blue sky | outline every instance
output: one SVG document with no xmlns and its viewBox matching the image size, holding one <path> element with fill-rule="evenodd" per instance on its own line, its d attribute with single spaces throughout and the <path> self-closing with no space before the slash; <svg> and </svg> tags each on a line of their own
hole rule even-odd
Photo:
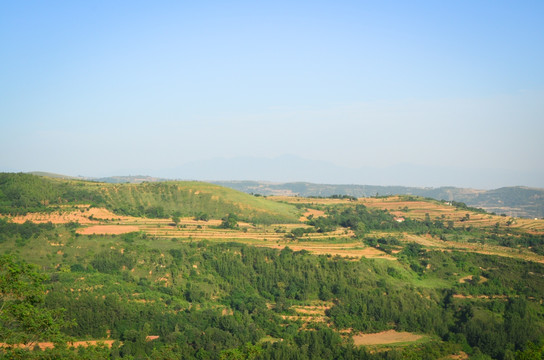
<svg viewBox="0 0 544 360">
<path fill-rule="evenodd" d="M 238 157 L 275 158 L 286 154 L 350 168 L 394 166 L 400 164 L 433 167 L 452 167 L 464 170 L 469 184 L 471 169 L 495 169 L 529 174 L 523 184 L 544 187 L 544 65 L 544 1 L 357 1 L 313 2 L 201 1 L 91 1 L 2 1 L 0 7 L 0 171 L 25 171 L 40 170 L 75 175 L 99 176 L 142 173 L 157 176 L 189 162 Z M 401 176 L 394 181 L 402 186 Z M 444 180 L 439 185 L 453 185 Z"/>
</svg>

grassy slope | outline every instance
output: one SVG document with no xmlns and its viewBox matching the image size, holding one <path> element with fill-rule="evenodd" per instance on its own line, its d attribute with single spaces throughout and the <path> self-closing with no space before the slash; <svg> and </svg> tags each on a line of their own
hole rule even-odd
<svg viewBox="0 0 544 360">
<path fill-rule="evenodd" d="M 285 222 L 296 222 L 299 216 L 295 207 L 291 205 L 274 202 L 219 186 L 201 182 L 190 182 L 173 181 L 160 183 L 124 184 L 101 184 L 99 191 L 107 207 L 118 212 L 124 212 L 131 215 L 138 215 L 138 210 L 160 206 L 168 214 L 178 211 L 184 216 L 193 216 L 199 213 L 205 213 L 214 218 L 221 218 L 230 213 L 234 213 L 243 219 L 262 223 Z"/>
<path fill-rule="evenodd" d="M 202 182 L 173 182 L 130 184 L 111 184 L 43 177 L 26 174 L 10 174 L 2 173 L 0 177 L 0 213 L 17 212 L 47 211 L 51 206 L 83 203 L 106 207 L 118 213 L 139 216 L 150 214 L 150 209 L 160 209 L 159 213 L 166 217 L 177 211 L 184 216 L 193 216 L 199 213 L 205 213 L 214 218 L 221 218 L 230 213 L 234 213 L 244 220 L 260 223 L 289 222 L 296 222 L 299 216 L 295 207 L 291 205 L 274 202 L 230 189 Z"/>
</svg>

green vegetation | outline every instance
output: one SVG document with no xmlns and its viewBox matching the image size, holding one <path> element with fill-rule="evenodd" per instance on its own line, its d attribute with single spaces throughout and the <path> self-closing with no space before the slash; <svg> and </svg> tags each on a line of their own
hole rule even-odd
<svg viewBox="0 0 544 360">
<path fill-rule="evenodd" d="M 465 239 L 470 242 L 475 242 L 498 245 L 511 248 L 524 248 L 537 254 L 544 255 L 544 234 L 532 234 L 519 229 L 501 229 L 497 226 L 493 229 L 480 229 L 469 226 L 460 228 L 454 228 L 452 222 L 446 223 L 441 219 L 431 220 L 428 214 L 422 222 L 408 218 L 399 223 L 392 214 L 384 210 L 369 209 L 363 205 L 345 206 L 332 206 L 327 209 L 327 217 L 312 217 L 306 223 L 312 225 L 317 231 L 322 233 L 332 231 L 339 227 L 348 228 L 354 231 L 355 235 L 364 239 L 369 246 L 377 246 L 382 249 L 390 249 L 390 245 L 399 245 L 399 243 L 392 244 L 384 241 L 379 245 L 376 240 L 365 236 L 369 231 L 378 230 L 401 233 L 408 232 L 419 235 L 428 234 L 439 238 L 444 241 L 454 241 Z M 466 213 L 460 222 L 464 222 L 470 220 L 470 214 Z M 290 233 L 290 237 L 294 239 L 303 235 Z M 304 232 L 312 232 L 312 229 L 308 229 Z"/>
<path fill-rule="evenodd" d="M 13 231 L 2 246 L 39 265 L 51 279 L 46 283 L 45 305 L 48 312 L 64 310 L 64 322 L 75 321 L 75 326 L 62 328 L 65 335 L 77 338 L 106 339 L 108 332 L 112 338 L 120 341 L 118 348 L 108 349 L 109 355 L 160 358 L 160 354 L 171 353 L 183 358 L 218 357 L 253 351 L 257 358 L 269 358 L 278 354 L 303 354 L 301 358 L 342 358 L 351 354 L 357 358 L 403 357 L 407 352 L 431 351 L 441 354 L 444 349 L 464 349 L 472 353 L 480 351 L 495 358 L 503 358 L 508 352 L 525 351 L 528 341 L 536 343 L 544 336 L 543 311 L 539 304 L 544 298 L 544 265 L 505 258 L 456 252 L 425 251 L 420 245 L 406 246 L 400 254 L 398 263 L 362 259 L 356 262 L 324 256 L 314 256 L 305 251 L 277 250 L 235 244 L 180 243 L 167 239 L 157 239 L 136 233 L 114 236 L 71 236 L 73 230 L 67 226 L 44 227 L 23 246 L 15 246 L 18 231 Z M 400 348 L 373 355 L 349 345 L 334 329 L 347 329 L 370 332 L 392 329 L 435 335 L 442 341 Z M 284 320 L 281 315 L 294 315 L 292 305 L 313 303 L 317 301 L 333 304 L 325 313 L 333 328 L 314 323 L 311 327 L 318 331 L 305 331 L 299 320 Z M 57 251 L 43 255 L 33 250 L 32 243 L 46 247 L 46 242 L 61 237 L 71 242 L 62 247 L 62 255 Z M 460 274 L 473 274 L 472 282 L 459 283 Z M 260 342 L 266 337 L 284 340 L 280 342 Z M 145 341 L 147 335 L 159 335 L 157 340 Z M 470 300 L 482 294 L 489 296 L 484 300 Z M 453 298 L 455 292 L 470 298 Z"/>
<path fill-rule="evenodd" d="M 13 256 L 1 255 L 0 260 L 0 338 L 3 343 L 10 344 L 26 343 L 33 344 L 42 339 L 61 341 L 66 339 L 60 334 L 60 327 L 65 324 L 60 318 L 62 314 L 62 309 L 55 309 L 51 310 L 43 307 L 45 295 L 43 283 L 46 277 L 42 274 L 36 271 L 35 267 L 23 262 L 14 260 Z"/>
<path fill-rule="evenodd" d="M 29 212 L 52 211 L 57 210 L 59 205 L 72 204 L 97 204 L 105 202 L 96 189 L 95 184 L 78 181 L 69 181 L 43 177 L 20 173 L 16 174 L 6 173 L 0 173 L 0 214 L 25 214 Z"/>
<path fill-rule="evenodd" d="M 298 250 L 302 240 L 342 248 L 347 241 L 364 248 L 364 243 L 390 255 L 387 259 L 345 258 L 277 247 L 275 240 L 271 247 L 254 246 L 217 239 L 202 241 L 138 232 L 116 235 L 80 235 L 77 223 L 55 224 L 16 223 L 0 217 L 0 343 L 29 344 L 29 348 L 0 347 L 0 358 L 41 359 L 389 359 L 443 359 L 463 351 L 472 359 L 540 359 L 544 351 L 544 267 L 543 263 L 450 249 L 435 249 L 403 239 L 404 234 L 438 239 L 445 244 L 476 239 L 490 243 L 542 249 L 541 235 L 505 226 L 472 229 L 449 226 L 441 220 L 407 220 L 399 223 L 389 211 L 374 210 L 350 201 L 340 204 L 321 204 L 326 216 L 310 218 L 306 224 L 273 226 L 259 225 L 267 235 L 273 235 Z M 145 216 L 165 215 L 177 226 L 186 215 L 198 220 L 223 219 L 210 227 L 231 234 L 248 230 L 239 223 L 245 219 L 260 219 L 264 224 L 276 216 L 298 216 L 292 205 L 275 203 L 261 197 L 242 194 L 199 183 L 166 183 L 113 185 L 38 178 L 16 175 L 2 189 L 2 205 L 18 213 L 34 209 L 45 211 L 66 204 L 84 203 L 92 196 L 100 206 L 118 205 L 117 212 L 139 211 L 141 204 Z M 388 330 L 425 335 L 422 340 L 393 345 L 357 346 L 351 335 Z M 72 349 L 67 340 L 108 340 L 108 345 Z M 61 200 L 71 188 L 81 189 L 82 198 Z M 56 343 L 55 349 L 32 350 L 42 340 Z M 34 191 L 33 186 L 50 186 L 50 193 Z M 163 227 L 175 232 L 171 222 L 163 221 Z M 17 190 L 17 182 L 26 184 Z"/>
<path fill-rule="evenodd" d="M 12 174 L 0 173 L 0 214 L 24 214 L 31 212 L 58 211 L 61 205 L 88 204 L 98 207 L 106 207 L 117 214 L 155 218 L 169 218 L 175 213 L 179 216 L 196 217 L 205 217 L 219 219 L 230 213 L 235 214 L 242 220 L 251 222 L 268 224 L 275 223 L 296 222 L 299 216 L 295 207 L 242 193 L 215 185 L 201 182 L 165 182 L 134 184 L 110 184 L 48 178 L 25 174 Z"/>
<path fill-rule="evenodd" d="M 224 217 L 220 226 L 220 228 L 229 229 L 237 229 L 239 228 L 238 221 L 238 217 L 234 214 L 231 213 Z"/>
<path fill-rule="evenodd" d="M 101 191 L 106 207 L 119 214 L 157 218 L 167 218 L 173 211 L 179 211 L 182 216 L 194 217 L 203 214 L 208 214 L 211 218 L 220 219 L 229 213 L 236 214 L 243 220 L 259 223 L 292 222 L 297 220 L 296 211 L 294 207 L 284 204 L 279 204 L 262 198 L 258 198 L 214 185 L 197 182 L 166 182 L 164 183 L 122 184 L 112 185 L 104 185 Z"/>
</svg>

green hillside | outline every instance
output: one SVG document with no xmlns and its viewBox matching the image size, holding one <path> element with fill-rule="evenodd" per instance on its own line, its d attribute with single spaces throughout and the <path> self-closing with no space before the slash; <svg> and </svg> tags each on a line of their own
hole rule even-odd
<svg viewBox="0 0 544 360">
<path fill-rule="evenodd" d="M 38 212 L 58 210 L 60 205 L 87 204 L 108 208 L 118 214 L 159 218 L 167 218 L 176 212 L 181 216 L 195 216 L 199 214 L 205 214 L 212 218 L 221 218 L 230 213 L 236 214 L 240 219 L 257 223 L 296 222 L 299 216 L 294 206 L 270 201 L 216 185 L 199 182 L 185 182 L 179 181 L 133 184 L 110 184 L 77 180 L 68 180 L 18 173 L 20 174 L 1 173 L 0 178 L 0 213 L 9 214 L 23 214 L 29 212 Z"/>
<path fill-rule="evenodd" d="M 473 359 L 539 359 L 544 350 L 544 331 L 542 302 L 544 298 L 544 264 L 501 257 L 452 251 L 428 250 L 413 243 L 405 244 L 394 261 L 379 259 L 346 259 L 324 255 L 316 256 L 304 251 L 271 249 L 231 243 L 194 242 L 151 237 L 142 233 L 131 233 L 118 236 L 76 235 L 72 224 L 16 224 L 0 220 L 0 281 L 0 299 L 6 306 L 0 321 L 0 342 L 17 342 L 35 340 L 92 339 L 115 341 L 111 349 L 99 347 L 74 351 L 61 347 L 46 351 L 0 350 L 0 359 L 269 359 L 448 359 L 463 351 Z M 382 348 L 353 346 L 348 333 L 373 333 L 392 330 L 424 335 L 422 342 Z M 41 314 L 50 315 L 66 327 L 55 328 Z M 19 304 L 26 305 L 24 316 L 16 317 Z M 14 289 L 29 298 L 10 296 Z M 25 262 L 37 265 L 29 269 Z"/>
<path fill-rule="evenodd" d="M 24 214 L 28 212 L 49 211 L 61 205 L 72 204 L 98 204 L 104 202 L 97 190 L 96 184 L 77 180 L 67 180 L 59 178 L 53 178 L 20 173 L 0 173 L 0 213 L 7 214 Z"/>
<path fill-rule="evenodd" d="M 173 181 L 165 182 L 134 184 L 103 184 L 98 190 L 106 206 L 117 213 L 137 216 L 160 217 L 166 217 L 175 212 L 180 212 L 182 216 L 193 216 L 204 213 L 213 218 L 221 218 L 230 213 L 237 214 L 241 219 L 262 223 L 287 222 L 296 222 L 298 218 L 296 208 L 291 205 L 273 202 L 261 197 L 257 197 L 230 189 L 215 185 L 201 182 L 192 182 Z"/>
</svg>

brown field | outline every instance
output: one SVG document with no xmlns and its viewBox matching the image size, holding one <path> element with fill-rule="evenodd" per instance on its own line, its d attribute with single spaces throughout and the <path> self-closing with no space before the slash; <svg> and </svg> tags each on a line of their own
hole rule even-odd
<svg viewBox="0 0 544 360">
<path fill-rule="evenodd" d="M 354 345 L 358 346 L 365 345 L 378 345 L 400 343 L 409 342 L 413 342 L 423 338 L 423 336 L 406 332 L 398 332 L 394 330 L 389 330 L 378 333 L 370 334 L 365 334 L 353 335 Z"/>
<path fill-rule="evenodd" d="M 326 216 L 325 212 L 321 210 L 313 209 L 309 208 L 303 215 L 300 219 L 301 222 L 303 222 L 307 221 L 309 216 L 317 217 L 324 216 L 322 217 Z"/>
<path fill-rule="evenodd" d="M 510 228 L 521 228 L 528 231 L 539 234 L 544 234 L 544 220 L 539 220 L 507 217 L 495 215 L 478 213 L 455 208 L 456 207 L 434 200 L 406 200 L 406 197 L 398 196 L 392 196 L 381 198 L 359 198 L 356 202 L 346 199 L 333 199 L 325 198 L 321 199 L 311 198 L 280 196 L 270 196 L 268 199 L 296 204 L 302 204 L 310 207 L 314 206 L 318 207 L 323 206 L 340 204 L 351 205 L 362 204 L 370 208 L 390 211 L 394 216 L 399 217 L 409 218 L 417 220 L 424 220 L 427 213 L 433 221 L 438 219 L 445 222 L 453 221 L 455 227 L 469 226 L 478 227 L 491 227 L 498 223 L 502 227 L 506 227 L 508 222 L 512 222 Z M 468 212 L 470 219 L 463 221 L 462 220 Z M 309 212 L 313 209 L 307 209 Z"/>
<path fill-rule="evenodd" d="M 335 245 L 304 243 L 299 244 L 291 243 L 285 243 L 283 244 L 259 244 L 255 246 L 267 247 L 281 249 L 288 247 L 294 251 L 306 250 L 313 254 L 320 255 L 328 255 L 355 258 L 379 258 L 389 260 L 396 260 L 396 258 L 372 247 L 365 247 L 359 243 L 355 244 L 335 244 Z"/>
<path fill-rule="evenodd" d="M 191 218 L 182 218 L 178 227 L 168 219 L 153 219 L 129 217 L 118 217 L 113 225 L 111 221 L 112 213 L 105 209 L 90 209 L 95 216 L 92 221 L 85 217 L 88 212 L 81 213 L 79 210 L 62 214 L 29 214 L 24 217 L 17 218 L 18 222 L 23 222 L 27 220 L 38 220 L 42 222 L 53 221 L 57 223 L 64 223 L 78 219 L 81 224 L 88 225 L 77 230 L 80 235 L 96 235 L 122 234 L 137 231 L 143 231 L 151 235 L 163 238 L 178 238 L 182 239 L 220 241 L 228 240 L 237 241 L 258 246 L 283 249 L 286 245 L 295 251 L 306 250 L 315 254 L 360 258 L 364 257 L 394 260 L 395 258 L 371 247 L 363 246 L 360 242 L 349 239 L 354 233 L 342 229 L 324 234 L 312 233 L 296 241 L 286 239 L 285 234 L 297 227 L 310 227 L 302 223 L 296 224 L 256 225 L 240 222 L 240 230 L 222 229 L 216 228 L 221 224 L 221 220 L 198 221 Z M 342 244 L 332 244 L 326 240 L 335 238 L 346 239 Z M 321 216 L 322 212 L 315 209 L 308 212 Z M 61 244 L 52 243 L 53 247 Z"/>
<path fill-rule="evenodd" d="M 11 220 L 16 223 L 23 223 L 26 221 L 30 221 L 36 223 L 45 223 L 50 222 L 54 224 L 60 224 L 72 222 L 78 222 L 81 224 L 89 224 L 96 223 L 100 221 L 127 221 L 131 219 L 131 217 L 121 216 L 103 208 L 96 208 L 85 205 L 78 206 L 72 206 L 63 210 L 50 213 L 29 213 L 29 214 L 11 217 Z"/>
<path fill-rule="evenodd" d="M 85 347 L 101 345 L 111 348 L 116 340 L 86 340 L 82 341 L 69 342 L 67 343 L 68 347 L 72 347 L 76 348 L 81 347 Z M 34 349 L 37 345 L 41 350 L 52 349 L 56 346 L 53 342 L 38 342 L 40 343 L 25 344 L 21 344 L 9 345 L 5 343 L 0 343 L 0 348 L 5 347 L 23 348 L 30 349 Z M 151 341 L 155 340 L 160 337 L 156 335 L 146 335 L 146 341 Z"/>
<path fill-rule="evenodd" d="M 96 225 L 88 227 L 77 229 L 77 233 L 84 235 L 90 235 L 94 234 L 99 235 L 110 235 L 108 234 L 116 235 L 133 232 L 139 231 L 139 228 L 137 226 L 129 225 Z"/>
<path fill-rule="evenodd" d="M 463 283 L 472 282 L 473 280 L 473 275 L 470 275 L 463 277 L 459 279 L 459 283 Z M 483 283 L 488 281 L 488 279 L 482 276 L 481 275 L 479 282 L 479 283 Z"/>
<path fill-rule="evenodd" d="M 325 316 L 325 311 L 329 309 L 333 306 L 333 303 L 320 301 L 317 301 L 311 305 L 293 305 L 291 308 L 300 314 L 314 316 Z"/>
<path fill-rule="evenodd" d="M 457 250 L 478 253 L 488 255 L 493 255 L 509 257 L 530 261 L 544 263 L 544 256 L 539 255 L 526 249 L 522 249 L 512 248 L 495 245 L 476 243 L 445 241 L 435 238 L 429 235 L 417 235 L 404 233 L 401 241 L 418 243 L 428 248 L 446 251 Z M 373 236 L 382 236 L 389 235 L 389 233 L 373 232 Z"/>
<path fill-rule="evenodd" d="M 11 217 L 14 222 L 22 223 L 28 220 L 35 222 L 67 223 L 74 221 L 86 226 L 76 230 L 81 235 L 102 234 L 120 234 L 137 231 L 141 231 L 160 238 L 175 238 L 187 240 L 236 241 L 257 246 L 282 249 L 287 246 L 296 251 L 307 250 L 311 253 L 354 258 L 379 258 L 393 260 L 397 258 L 372 247 L 367 247 L 354 238 L 354 233 L 350 230 L 341 228 L 332 232 L 307 234 L 296 240 L 287 239 L 286 235 L 295 228 L 310 226 L 303 222 L 310 216 L 325 216 L 324 210 L 307 208 L 299 224 L 254 225 L 240 222 L 238 230 L 220 229 L 221 220 L 198 221 L 188 217 L 181 219 L 178 227 L 169 219 L 152 219 L 120 216 L 102 208 L 93 208 L 87 205 L 65 207 L 60 211 L 47 214 L 41 213 L 31 213 L 24 216 Z M 345 199 L 316 199 L 276 196 L 269 199 L 318 207 L 335 204 L 355 205 L 359 203 L 371 208 L 388 210 L 398 217 L 411 218 L 421 220 L 428 214 L 433 220 L 438 219 L 444 222 L 453 221 L 455 226 L 493 227 L 498 222 L 502 228 L 510 220 L 510 227 L 516 227 L 534 233 L 544 232 L 544 220 L 515 219 L 471 212 L 468 220 L 461 221 L 467 212 L 437 201 L 408 201 L 404 198 L 397 196 L 382 198 L 362 198 L 357 201 Z M 443 241 L 428 235 L 402 234 L 401 241 L 418 243 L 432 249 L 467 251 L 493 255 L 506 256 L 544 263 L 544 258 L 526 249 L 517 249 L 478 243 L 470 243 L 466 241 Z M 387 232 L 373 232 L 369 236 L 385 236 Z"/>
<path fill-rule="evenodd" d="M 88 340 L 86 341 L 67 342 L 67 346 L 76 348 L 81 347 L 95 346 L 98 345 L 103 344 L 109 348 L 111 348 L 115 340 Z M 9 347 L 20 348 L 33 349 L 37 345 L 42 351 L 48 349 L 53 349 L 55 345 L 51 342 L 38 342 L 40 343 L 25 344 L 21 344 L 9 345 L 5 343 L 0 343 L 0 347 Z"/>
<path fill-rule="evenodd" d="M 427 213 L 433 221 L 438 219 L 446 222 L 453 221 L 455 227 L 469 226 L 478 227 L 493 227 L 497 222 L 502 227 L 508 227 L 507 222 L 511 222 L 510 228 L 520 228 L 535 233 L 544 233 L 544 220 L 514 218 L 488 214 L 477 213 L 456 208 L 453 206 L 438 201 L 428 200 L 407 201 L 397 195 L 385 198 L 362 198 L 357 201 L 370 208 L 372 208 L 390 211 L 394 216 L 409 218 L 417 220 L 424 220 Z M 467 213 L 471 216 L 468 220 L 462 221 Z"/>
</svg>

